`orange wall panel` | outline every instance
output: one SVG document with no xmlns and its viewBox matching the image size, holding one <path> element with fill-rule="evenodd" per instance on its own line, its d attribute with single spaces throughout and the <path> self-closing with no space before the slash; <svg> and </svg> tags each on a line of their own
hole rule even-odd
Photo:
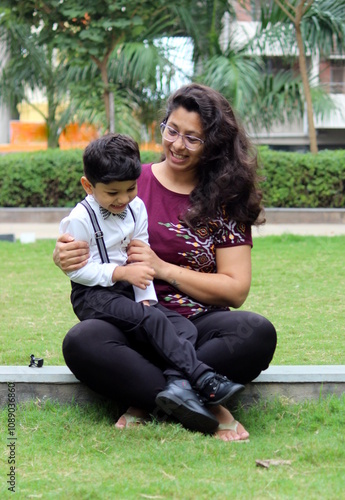
<svg viewBox="0 0 345 500">
<path fill-rule="evenodd" d="M 46 123 L 31 123 L 16 121 L 10 121 L 10 143 L 13 144 L 29 143 L 46 142 L 46 138 L 47 134 L 46 129 Z"/>
</svg>

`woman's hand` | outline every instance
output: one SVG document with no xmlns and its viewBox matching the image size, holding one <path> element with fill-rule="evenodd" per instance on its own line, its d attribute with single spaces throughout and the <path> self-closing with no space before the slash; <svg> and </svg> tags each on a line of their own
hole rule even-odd
<svg viewBox="0 0 345 500">
<path fill-rule="evenodd" d="M 127 250 L 128 258 L 128 264 L 135 263 L 140 263 L 145 264 L 151 268 L 153 268 L 155 272 L 155 279 L 164 279 L 164 270 L 167 265 L 164 261 L 160 259 L 152 249 L 145 243 L 139 240 L 132 240 L 128 246 Z"/>
<path fill-rule="evenodd" d="M 128 253 L 130 256 L 128 261 L 144 263 L 151 267 L 155 270 L 155 278 L 165 281 L 183 293 L 192 297 L 196 300 L 211 305 L 238 308 L 243 304 L 250 290 L 251 276 L 251 247 L 247 245 L 217 249 L 216 253 L 217 273 L 207 273 L 199 272 L 166 262 L 160 259 L 150 247 L 141 241 L 133 240 L 129 246 Z"/>
<path fill-rule="evenodd" d="M 133 240 L 128 247 L 128 263 L 140 262 L 146 264 L 155 270 L 155 279 L 159 279 L 165 281 L 187 295 L 191 296 L 196 300 L 211 305 L 238 308 L 243 304 L 250 290 L 251 276 L 251 247 L 247 245 L 217 249 L 216 253 L 217 273 L 207 273 L 199 272 L 166 262 L 160 259 L 148 245 L 138 240 Z"/>
<path fill-rule="evenodd" d="M 89 248 L 88 244 L 84 241 L 75 241 L 73 237 L 68 234 L 62 234 L 58 239 L 55 248 L 53 252 L 53 259 L 55 264 L 64 272 L 73 271 L 77 270 L 81 268 L 87 263 L 89 256 Z"/>
</svg>

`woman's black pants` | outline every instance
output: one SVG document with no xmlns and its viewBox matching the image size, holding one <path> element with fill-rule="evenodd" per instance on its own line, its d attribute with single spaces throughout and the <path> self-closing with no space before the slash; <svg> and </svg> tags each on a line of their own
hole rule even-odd
<svg viewBox="0 0 345 500">
<path fill-rule="evenodd" d="M 99 319 L 89 319 L 76 324 L 67 334 L 63 342 L 63 353 L 67 365 L 77 378 L 95 391 L 127 407 L 133 406 L 152 411 L 155 407 L 155 397 L 166 386 L 166 379 L 163 372 L 166 368 L 166 363 L 149 343 L 140 342 L 123 333 L 118 327 Z M 245 384 L 257 377 L 261 371 L 267 368 L 272 359 L 276 346 L 276 332 L 274 326 L 264 317 L 251 312 L 218 310 L 200 314 L 191 320 L 198 331 L 196 346 L 197 358 L 217 372 L 226 376 L 233 381 Z"/>
</svg>

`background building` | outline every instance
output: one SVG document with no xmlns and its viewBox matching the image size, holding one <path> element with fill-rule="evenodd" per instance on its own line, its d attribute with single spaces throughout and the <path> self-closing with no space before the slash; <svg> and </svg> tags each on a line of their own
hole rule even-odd
<svg viewBox="0 0 345 500">
<path fill-rule="evenodd" d="M 324 58 L 319 55 L 311 57 L 307 53 L 307 63 L 310 71 L 317 80 L 322 83 L 337 105 L 338 111 L 332 112 L 330 116 L 322 118 L 315 116 L 314 120 L 317 133 L 318 149 L 332 149 L 345 148 L 345 54 L 332 54 L 329 58 Z M 309 142 L 307 116 L 292 123 L 283 123 L 268 130 L 263 130 L 259 133 L 252 132 L 257 144 L 265 144 L 273 148 L 289 150 L 298 150 L 305 151 L 309 149 Z M 238 2 L 234 2 L 237 15 L 237 23 L 243 33 L 247 33 L 250 38 L 256 32 L 258 25 L 258 18 L 260 10 L 260 0 L 248 0 L 246 9 L 240 6 Z M 274 73 L 284 67 L 283 55 L 280 47 L 266 47 L 264 54 L 267 70 Z M 224 43 L 228 42 L 231 31 L 230 27 L 225 24 L 224 37 Z M 297 51 L 296 53 L 296 64 L 297 62 Z"/>
</svg>

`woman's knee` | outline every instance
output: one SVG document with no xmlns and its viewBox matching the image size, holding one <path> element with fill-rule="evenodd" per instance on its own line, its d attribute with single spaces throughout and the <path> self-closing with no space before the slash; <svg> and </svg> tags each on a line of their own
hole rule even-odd
<svg viewBox="0 0 345 500">
<path fill-rule="evenodd" d="M 77 361 L 79 364 L 99 356 L 104 349 L 108 351 L 109 342 L 124 342 L 125 338 L 123 334 L 118 328 L 111 324 L 102 320 L 94 319 L 90 319 L 78 323 L 70 329 L 63 340 L 62 349 L 65 360 L 67 364 Z"/>
<path fill-rule="evenodd" d="M 265 343 L 275 347 L 277 339 L 276 330 L 273 324 L 265 317 L 259 314 L 251 312 L 247 312 L 243 311 L 242 317 L 238 324 L 238 333 L 244 340 L 253 336 L 255 339 L 255 341 L 259 341 Z"/>
<path fill-rule="evenodd" d="M 100 328 L 103 326 L 104 322 L 96 320 L 86 320 L 78 323 L 71 328 L 67 333 L 64 339 L 62 348 L 64 353 L 79 347 L 80 344 L 88 338 L 89 335 L 96 331 L 97 327 Z"/>
<path fill-rule="evenodd" d="M 266 348 L 269 354 L 272 353 L 272 358 L 277 344 L 277 335 L 276 330 L 273 324 L 265 317 L 255 313 L 249 313 L 248 320 L 254 331 L 256 343 Z"/>
</svg>

